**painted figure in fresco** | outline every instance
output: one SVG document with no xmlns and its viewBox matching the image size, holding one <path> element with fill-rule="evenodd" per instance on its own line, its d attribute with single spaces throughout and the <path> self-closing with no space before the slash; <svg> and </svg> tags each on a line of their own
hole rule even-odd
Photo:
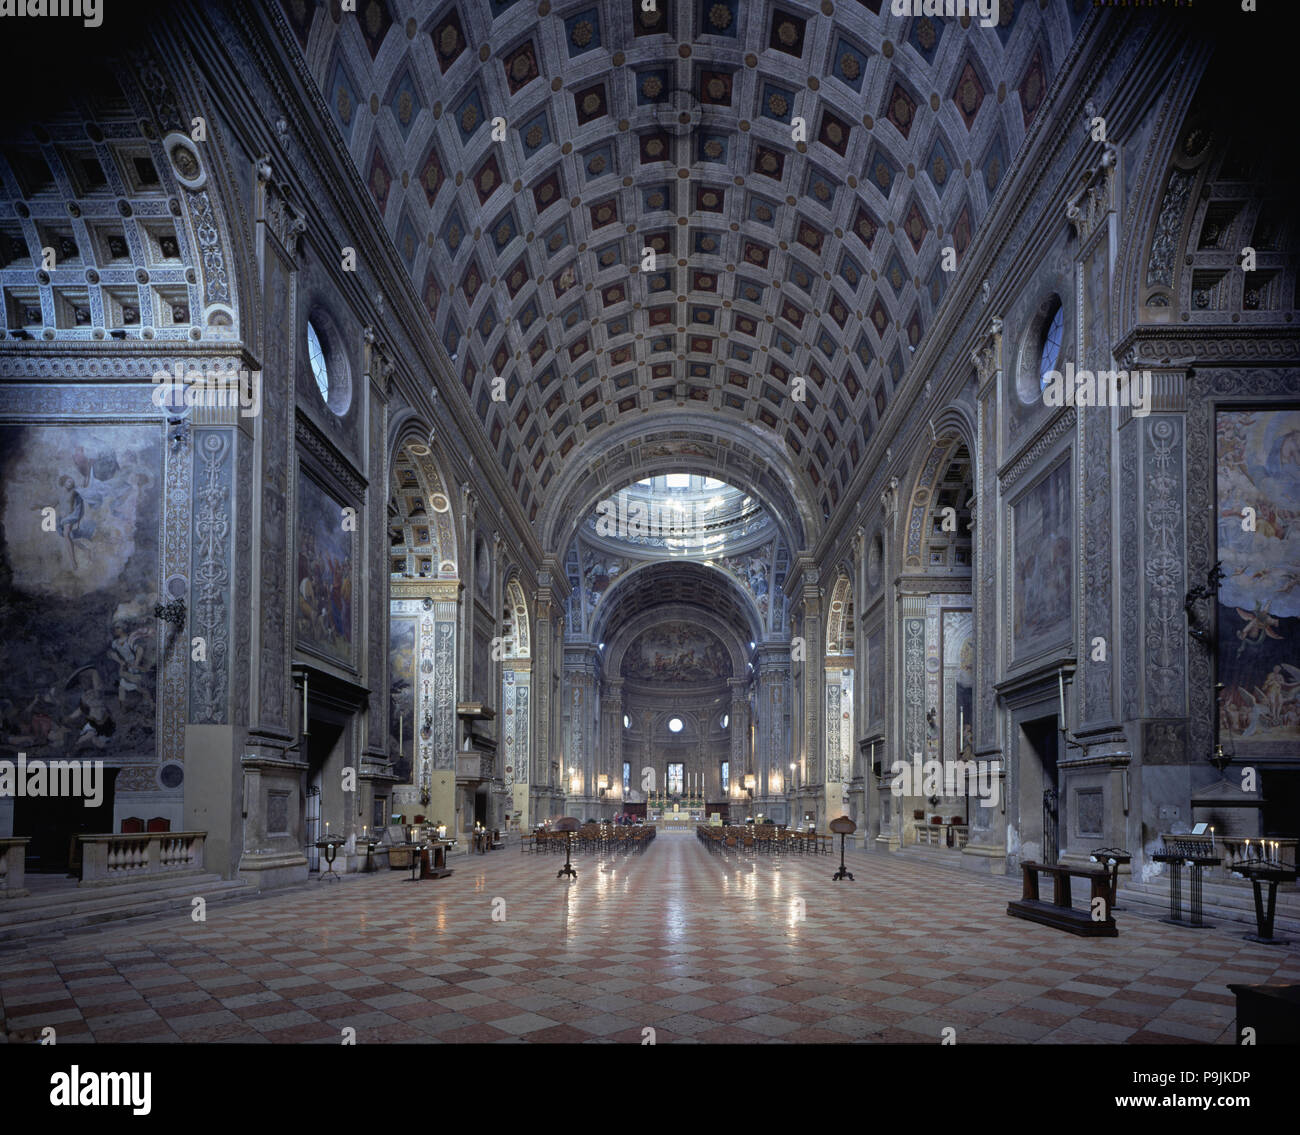
<svg viewBox="0 0 1300 1135">
<path fill-rule="evenodd" d="M 132 704 L 143 702 L 148 709 L 153 709 L 153 699 L 150 693 L 146 661 L 149 630 L 144 628 L 131 631 L 127 619 L 115 618 L 112 625 L 113 637 L 108 651 L 109 657 L 119 666 L 118 691 L 119 706 L 124 709 Z"/>
<path fill-rule="evenodd" d="M 1250 613 L 1236 607 L 1237 614 L 1246 622 L 1246 626 L 1238 630 L 1237 634 L 1240 644 L 1237 653 L 1239 657 L 1249 645 L 1262 643 L 1265 637 L 1279 640 L 1283 637 L 1273 629 L 1278 626 L 1278 622 L 1261 603 L 1256 603 L 1254 611 Z"/>
<path fill-rule="evenodd" d="M 1300 685 L 1300 670 L 1288 664 L 1279 664 L 1274 667 L 1257 691 L 1261 696 L 1274 725 L 1283 725 L 1295 701 Z"/>
<path fill-rule="evenodd" d="M 58 483 L 62 493 L 59 507 L 56 511 L 58 533 L 66 539 L 73 569 L 79 568 L 74 540 L 81 537 L 80 524 L 84 517 L 85 504 L 71 477 L 64 475 L 59 478 Z"/>
</svg>

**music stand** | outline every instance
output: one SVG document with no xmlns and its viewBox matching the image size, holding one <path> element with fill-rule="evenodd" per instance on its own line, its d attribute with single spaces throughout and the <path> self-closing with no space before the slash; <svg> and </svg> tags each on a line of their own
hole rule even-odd
<svg viewBox="0 0 1300 1135">
<path fill-rule="evenodd" d="M 572 867 L 570 859 L 572 833 L 580 829 L 580 821 L 574 817 L 562 817 L 555 822 L 552 830 L 565 833 L 566 837 L 566 861 L 564 865 L 557 873 L 557 878 L 568 875 L 575 879 L 577 875 L 576 869 Z"/>
<path fill-rule="evenodd" d="M 847 871 L 844 858 L 845 840 L 846 835 L 856 831 L 856 823 L 845 815 L 831 821 L 828 826 L 833 833 L 841 834 L 841 863 L 839 869 L 832 877 L 832 881 L 838 881 L 846 877 L 851 881 L 855 881 L 853 874 Z"/>
</svg>

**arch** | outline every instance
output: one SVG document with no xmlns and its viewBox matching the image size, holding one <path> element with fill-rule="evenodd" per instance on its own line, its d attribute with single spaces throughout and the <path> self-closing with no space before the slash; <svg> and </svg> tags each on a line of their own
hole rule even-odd
<svg viewBox="0 0 1300 1135">
<path fill-rule="evenodd" d="M 19 194 L 7 203 L 6 268 L 31 267 L 30 283 L 6 290 L 7 310 L 0 337 L 52 341 L 135 345 L 128 371 L 109 361 L 87 363 L 85 373 L 137 374 L 139 341 L 185 350 L 192 345 L 255 343 L 257 303 L 252 298 L 261 280 L 246 234 L 252 231 L 218 134 L 201 147 L 189 138 L 191 116 L 214 119 L 194 65 L 185 53 L 147 43 L 126 48 L 108 44 L 105 56 L 86 61 L 82 83 L 92 91 L 90 121 L 80 106 L 60 106 L 43 99 L 33 114 L 29 138 L 8 139 L 4 156 Z M 88 194 L 106 194 L 118 207 L 110 216 L 84 206 Z M 76 68 L 74 47 L 64 67 Z M 217 366 L 194 359 L 190 366 Z"/>
<path fill-rule="evenodd" d="M 621 677 L 624 658 L 628 649 L 642 633 L 660 623 L 671 621 L 689 620 L 704 627 L 718 638 L 727 650 L 732 674 L 718 677 L 719 684 L 724 686 L 728 678 L 743 678 L 747 671 L 747 657 L 744 643 L 739 637 L 735 627 L 714 612 L 703 610 L 698 605 L 685 603 L 669 603 L 640 613 L 620 626 L 611 640 L 605 653 L 606 672 L 611 677 Z"/>
<path fill-rule="evenodd" d="M 750 641 L 759 642 L 762 637 L 762 623 L 760 615 L 752 600 L 725 571 L 709 565 L 669 560 L 645 563 L 621 575 L 597 607 L 590 633 L 592 642 L 601 642 L 608 628 L 620 626 L 615 616 L 624 608 L 649 609 L 674 601 L 690 605 L 700 611 L 721 611 L 749 630 Z"/>
<path fill-rule="evenodd" d="M 832 588 L 828 609 L 826 637 L 826 655 L 831 656 L 852 656 L 854 652 L 853 609 L 853 589 L 850 577 L 841 570 Z"/>
<path fill-rule="evenodd" d="M 954 457 L 964 452 L 964 460 L 972 464 L 968 478 L 973 492 L 975 481 L 973 430 L 967 433 L 965 417 L 954 409 L 943 416 L 943 433 L 934 422 L 934 441 L 922 454 L 918 462 L 901 535 L 900 563 L 904 572 L 927 570 L 926 552 L 933 535 L 927 519 L 936 503 L 936 495 Z M 965 500 L 956 504 L 960 532 L 961 513 L 967 512 Z"/>
<path fill-rule="evenodd" d="M 393 544 L 393 567 L 399 554 L 407 558 L 405 575 L 454 580 L 459 575 L 457 551 L 458 545 L 452 495 L 446 490 L 440 462 L 416 418 L 412 415 L 398 431 L 392 442 L 389 470 L 389 535 L 402 534 L 402 552 Z M 428 571 L 421 570 L 424 562 L 428 562 Z"/>
<path fill-rule="evenodd" d="M 749 493 L 765 505 L 789 547 L 801 550 L 820 530 L 820 520 L 800 474 L 792 466 L 784 450 L 755 431 L 741 431 L 713 420 L 701 429 L 699 415 L 663 415 L 673 423 L 647 429 L 643 423 L 612 430 L 581 464 L 575 462 L 555 480 L 537 526 L 543 547 L 553 552 L 566 548 L 598 501 L 643 478 L 671 472 L 692 472 L 715 477 Z"/>
<path fill-rule="evenodd" d="M 503 657 L 510 659 L 529 659 L 531 655 L 531 638 L 530 619 L 527 600 L 516 569 L 510 573 L 504 589 L 503 630 Z"/>
</svg>

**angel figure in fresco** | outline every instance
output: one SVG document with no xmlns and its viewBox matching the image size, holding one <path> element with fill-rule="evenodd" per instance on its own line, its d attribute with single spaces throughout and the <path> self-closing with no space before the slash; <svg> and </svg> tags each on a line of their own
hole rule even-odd
<svg viewBox="0 0 1300 1135">
<path fill-rule="evenodd" d="M 1225 691 L 1221 699 L 1221 725 L 1231 733 L 1240 736 L 1249 736 L 1254 730 L 1257 719 L 1262 709 L 1250 692 L 1240 687 L 1234 687 Z"/>
<path fill-rule="evenodd" d="M 1265 637 L 1279 640 L 1284 638 L 1273 629 L 1279 625 L 1279 620 L 1270 614 L 1262 603 L 1257 602 L 1253 612 L 1248 612 L 1238 608 L 1234 608 L 1246 625 L 1237 631 L 1237 637 L 1241 642 L 1236 655 L 1241 655 L 1249 645 L 1262 643 Z"/>
</svg>

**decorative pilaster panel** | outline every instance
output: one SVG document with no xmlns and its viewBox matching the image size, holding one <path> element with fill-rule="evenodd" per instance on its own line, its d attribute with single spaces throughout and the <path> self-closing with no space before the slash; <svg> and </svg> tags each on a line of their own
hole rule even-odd
<svg viewBox="0 0 1300 1135">
<path fill-rule="evenodd" d="M 821 736 L 822 697 L 821 689 L 823 670 L 819 662 L 823 655 L 821 629 L 822 625 L 821 592 L 817 584 L 818 574 L 815 568 L 806 568 L 804 572 L 802 633 L 805 641 L 802 708 L 803 748 L 807 761 L 807 784 L 823 783 Z"/>
<path fill-rule="evenodd" d="M 999 330 L 990 336 L 990 346 L 974 356 L 977 384 L 977 431 L 976 478 L 974 603 L 976 624 L 976 688 L 974 700 L 976 748 L 982 752 L 997 748 L 996 693 L 995 686 L 999 678 L 998 659 L 999 595 L 997 581 L 1000 560 L 998 544 L 1000 531 L 997 474 L 999 451 L 996 405 L 1001 385 L 1001 335 Z"/>
<path fill-rule="evenodd" d="M 1183 717 L 1186 713 L 1186 618 L 1182 602 L 1188 586 L 1184 563 L 1185 529 L 1184 424 L 1181 415 L 1167 415 L 1140 420 L 1142 452 L 1142 522 L 1143 608 L 1144 681 L 1139 682 L 1143 695 L 1142 717 Z"/>
<path fill-rule="evenodd" d="M 1115 411 L 1111 406 L 1078 407 L 1077 422 L 1077 452 L 1083 456 L 1075 470 L 1080 504 L 1076 525 L 1079 553 L 1077 582 L 1079 640 L 1076 646 L 1081 676 L 1076 722 L 1080 730 L 1114 725 L 1114 618 L 1112 437 L 1115 427 Z M 1112 366 L 1105 331 L 1105 314 L 1108 295 L 1107 242 L 1099 241 L 1079 264 L 1076 294 L 1078 343 L 1088 345 L 1082 356 L 1094 373 Z M 1106 641 L 1106 661 L 1092 661 L 1093 644 L 1098 638 Z"/>
<path fill-rule="evenodd" d="M 826 674 L 825 691 L 825 767 L 827 784 L 843 780 L 843 767 L 841 729 L 841 706 L 843 699 L 843 692 L 838 671 Z"/>
<path fill-rule="evenodd" d="M 435 617 L 433 631 L 434 653 L 434 667 L 432 722 L 433 748 L 432 754 L 433 766 L 438 769 L 453 769 L 455 765 L 455 748 L 457 669 L 456 665 L 457 599 L 441 596 L 434 604 Z M 459 584 L 454 584 L 454 588 L 459 591 Z"/>
<path fill-rule="evenodd" d="M 367 624 L 366 634 L 365 683 L 369 688 L 366 748 L 378 757 L 384 752 L 389 731 L 389 706 L 387 670 L 389 620 L 384 582 L 389 576 L 387 525 L 387 458 L 385 442 L 388 403 L 373 383 L 370 390 L 368 458 L 369 479 L 366 490 L 367 520 L 367 551 L 365 571 L 369 578 L 369 585 L 363 591 L 368 597 L 365 617 Z"/>
<path fill-rule="evenodd" d="M 234 430 L 195 430 L 194 451 L 193 545 L 191 570 L 193 611 L 190 620 L 190 634 L 204 639 L 207 661 L 190 664 L 190 720 L 197 724 L 225 724 L 229 718 L 229 654 L 231 623 L 233 474 Z"/>
<path fill-rule="evenodd" d="M 728 682 L 731 692 L 728 722 L 731 770 L 734 776 L 750 771 L 752 766 L 747 757 L 746 749 L 749 733 L 749 704 L 746 689 L 748 683 L 746 679 L 731 678 Z M 766 783 L 760 780 L 756 790 L 756 795 L 766 792 Z"/>
<path fill-rule="evenodd" d="M 925 598 L 909 596 L 902 599 L 903 711 L 903 749 L 900 759 L 909 761 L 918 754 L 924 755 L 926 733 L 925 710 L 926 687 L 925 674 L 926 644 Z"/>
<path fill-rule="evenodd" d="M 292 257 L 263 218 L 261 224 L 264 255 L 264 310 L 263 410 L 258 422 L 260 452 L 257 480 L 261 487 L 257 503 L 258 569 L 254 590 L 260 604 L 255 636 L 256 669 L 252 681 L 254 705 L 251 721 L 255 726 L 283 733 L 289 731 L 288 707 L 290 603 L 293 591 L 288 578 L 293 563 L 288 527 L 292 504 L 291 484 L 293 381 L 295 349 L 294 335 L 297 274 Z"/>
<path fill-rule="evenodd" d="M 1119 441 L 1121 480 L 1120 491 L 1120 563 L 1142 563 L 1139 529 L 1139 496 L 1142 478 L 1139 470 L 1138 453 L 1143 422 L 1139 419 L 1130 419 L 1120 430 Z M 1121 719 L 1128 721 L 1139 716 L 1139 675 L 1142 662 L 1142 648 L 1138 632 L 1141 597 L 1139 588 L 1127 586 L 1120 589 L 1120 634 L 1115 653 L 1119 659 L 1121 687 Z"/>
<path fill-rule="evenodd" d="M 503 772 L 506 785 L 520 784 L 528 785 L 531 774 L 530 750 L 531 676 L 527 670 L 516 670 L 508 667 L 503 672 L 502 722 Z"/>
</svg>

